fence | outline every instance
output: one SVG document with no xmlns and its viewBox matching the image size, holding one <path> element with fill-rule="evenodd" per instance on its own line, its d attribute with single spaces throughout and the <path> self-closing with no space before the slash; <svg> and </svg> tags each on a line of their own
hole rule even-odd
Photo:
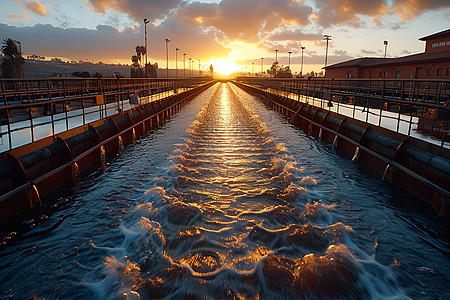
<svg viewBox="0 0 450 300">
<path fill-rule="evenodd" d="M 406 80 L 350 79 L 267 79 L 242 77 L 237 80 L 286 97 L 308 103 L 375 125 L 385 127 L 396 132 L 408 135 L 414 134 L 419 138 L 444 146 L 449 141 L 450 125 L 450 81 L 428 80 Z"/>
<path fill-rule="evenodd" d="M 56 134 L 91 122 L 112 115 L 136 105 L 148 103 L 168 96 L 175 93 L 185 91 L 211 80 L 211 78 L 202 78 L 174 79 L 151 79 L 141 78 L 137 79 L 111 78 L 103 79 L 83 78 L 53 79 L 0 79 L 0 152 L 8 150 L 48 136 Z"/>
</svg>

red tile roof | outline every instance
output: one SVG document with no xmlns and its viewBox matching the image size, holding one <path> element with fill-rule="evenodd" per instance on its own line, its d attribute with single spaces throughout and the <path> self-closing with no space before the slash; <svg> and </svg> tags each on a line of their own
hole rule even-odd
<svg viewBox="0 0 450 300">
<path fill-rule="evenodd" d="M 347 67 L 368 67 L 388 65 L 392 65 L 409 64 L 430 62 L 441 61 L 450 61 L 450 50 L 442 50 L 444 51 L 429 52 L 421 53 L 402 57 L 394 58 L 367 58 L 369 57 L 355 59 L 327 66 L 323 69 L 329 69 Z"/>
</svg>

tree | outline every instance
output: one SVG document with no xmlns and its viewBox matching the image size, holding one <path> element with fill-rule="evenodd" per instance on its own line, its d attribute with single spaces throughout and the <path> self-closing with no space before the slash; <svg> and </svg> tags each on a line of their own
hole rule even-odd
<svg viewBox="0 0 450 300">
<path fill-rule="evenodd" d="M 214 70 L 212 63 L 209 68 L 211 76 L 213 76 Z"/>
<path fill-rule="evenodd" d="M 136 46 L 136 48 L 135 48 L 139 63 L 141 66 L 140 61 L 141 63 L 141 55 L 142 57 L 146 54 L 146 50 L 144 46 Z"/>
<path fill-rule="evenodd" d="M 3 77 L 16 77 L 21 74 L 20 67 L 24 62 L 23 58 L 18 45 L 19 42 L 11 38 L 7 38 L 3 40 L 1 49 L 0 50 L 5 59 L 1 65 L 1 68 Z"/>
<path fill-rule="evenodd" d="M 153 64 L 148 63 L 147 66 L 147 76 L 150 78 L 157 78 L 157 73 L 158 65 L 156 62 Z"/>
<path fill-rule="evenodd" d="M 72 74 L 72 75 L 76 77 L 82 77 L 87 78 L 91 77 L 89 72 L 87 71 L 85 71 L 81 72 L 77 71 Z"/>
<path fill-rule="evenodd" d="M 99 78 L 97 79 L 103 78 L 103 75 L 101 73 L 97 72 L 93 74 L 92 77 L 95 78 Z"/>
<path fill-rule="evenodd" d="M 290 68 L 287 66 L 285 67 L 281 65 L 280 66 L 278 62 L 274 62 L 269 70 L 267 70 L 267 73 L 277 78 L 292 78 L 292 74 Z"/>
</svg>

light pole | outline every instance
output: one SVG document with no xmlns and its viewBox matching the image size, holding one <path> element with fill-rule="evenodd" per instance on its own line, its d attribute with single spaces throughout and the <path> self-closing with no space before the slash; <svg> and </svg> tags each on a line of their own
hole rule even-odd
<svg viewBox="0 0 450 300">
<path fill-rule="evenodd" d="M 187 77 L 186 76 L 185 67 L 185 58 L 187 54 L 188 53 L 183 53 L 183 65 L 184 73 L 183 78 Z"/>
<path fill-rule="evenodd" d="M 199 76 L 201 76 L 201 63 L 199 58 Z"/>
<path fill-rule="evenodd" d="M 148 77 L 147 70 L 147 58 L 148 54 L 147 56 L 148 51 L 147 50 L 147 34 L 146 25 L 150 22 L 145 18 L 143 19 L 145 30 L 145 74 L 146 78 Z"/>
<path fill-rule="evenodd" d="M 22 57 L 22 52 L 21 43 L 22 42 L 18 41 L 17 42 L 19 46 L 20 61 L 21 67 L 21 72 L 20 70 L 21 75 L 20 78 L 25 78 L 24 73 L 24 69 L 23 65 L 24 61 Z"/>
<path fill-rule="evenodd" d="M 302 54 L 301 69 L 300 76 L 304 77 L 303 76 L 303 61 L 304 63 L 303 56 L 305 48 L 303 45 L 301 48 Z"/>
<path fill-rule="evenodd" d="M 279 50 L 275 50 L 276 54 L 276 58 L 275 63 L 276 61 L 275 68 L 275 72 L 274 77 L 276 77 L 277 73 L 277 68 L 276 68 L 278 64 L 277 55 Z"/>
<path fill-rule="evenodd" d="M 255 76 L 254 69 L 254 62 L 252 62 L 252 76 Z"/>
<path fill-rule="evenodd" d="M 176 48 L 176 76 L 174 77 L 178 78 L 178 74 L 177 61 L 177 54 L 180 49 L 178 48 Z"/>
<path fill-rule="evenodd" d="M 289 56 L 289 70 L 290 68 L 290 59 L 292 52 L 293 51 L 290 51 L 288 52 Z"/>
<path fill-rule="evenodd" d="M 384 58 L 386 58 L 387 52 L 388 41 L 384 41 L 385 51 Z"/>
<path fill-rule="evenodd" d="M 329 40 L 331 40 L 331 35 L 324 35 L 323 40 L 326 40 L 326 49 L 325 64 L 325 69 L 327 66 L 327 62 L 328 50 Z"/>
<path fill-rule="evenodd" d="M 169 78 L 168 73 L 168 62 L 169 58 L 168 53 L 168 44 L 170 41 L 170 40 L 166 38 L 165 40 L 166 42 L 166 78 Z"/>
<path fill-rule="evenodd" d="M 264 58 L 261 58 L 261 77 L 263 77 L 263 73 L 264 63 Z"/>
<path fill-rule="evenodd" d="M 189 58 L 189 63 L 190 77 L 192 77 L 192 71 L 191 64 L 192 58 Z"/>
</svg>

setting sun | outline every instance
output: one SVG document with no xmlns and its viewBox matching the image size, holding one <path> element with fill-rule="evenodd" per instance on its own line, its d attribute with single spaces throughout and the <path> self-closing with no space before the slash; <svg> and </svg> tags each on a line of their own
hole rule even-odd
<svg viewBox="0 0 450 300">
<path fill-rule="evenodd" d="M 229 75 L 240 70 L 241 66 L 238 65 L 234 63 L 229 59 L 219 58 L 212 58 L 214 59 L 210 59 L 209 63 L 213 65 L 214 71 L 215 72 L 224 75 Z"/>
</svg>

